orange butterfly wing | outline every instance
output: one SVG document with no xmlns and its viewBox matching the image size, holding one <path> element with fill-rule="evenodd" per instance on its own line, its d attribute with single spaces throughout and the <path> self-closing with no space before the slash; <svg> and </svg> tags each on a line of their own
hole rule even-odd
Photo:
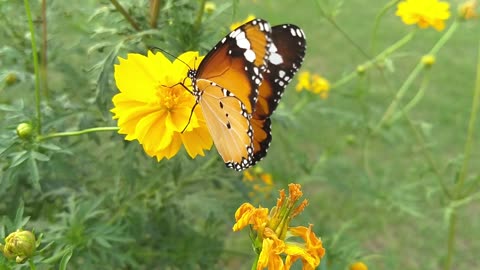
<svg viewBox="0 0 480 270">
<path fill-rule="evenodd" d="M 247 168 L 255 163 L 254 157 L 253 128 L 250 122 L 257 101 L 258 89 L 262 81 L 262 74 L 266 69 L 266 63 L 270 53 L 271 37 L 271 28 L 267 21 L 256 19 L 241 26 L 222 39 L 204 58 L 197 71 L 189 72 L 189 76 L 192 81 L 197 102 L 202 108 L 203 113 L 217 150 L 227 166 L 239 170 Z"/>
<path fill-rule="evenodd" d="M 263 74 L 263 80 L 259 89 L 258 100 L 251 120 L 254 136 L 254 159 L 256 163 L 263 158 L 266 154 L 271 141 L 271 122 L 270 117 L 277 106 L 283 94 L 286 87 L 301 66 L 305 55 L 306 45 L 305 33 L 297 26 L 289 24 L 285 24 L 272 27 L 272 44 L 267 65 L 267 69 Z"/>
</svg>

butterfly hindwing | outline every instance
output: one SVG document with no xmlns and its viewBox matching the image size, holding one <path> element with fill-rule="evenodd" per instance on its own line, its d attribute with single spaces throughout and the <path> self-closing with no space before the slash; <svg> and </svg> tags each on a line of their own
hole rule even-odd
<svg viewBox="0 0 480 270">
<path fill-rule="evenodd" d="M 301 66 L 305 55 L 306 45 L 305 33 L 297 26 L 289 24 L 284 24 L 272 27 L 272 44 L 266 70 L 263 74 L 263 80 L 259 89 L 258 100 L 251 120 L 254 136 L 254 164 L 265 156 L 271 141 L 271 123 L 270 116 L 276 108 L 283 94 L 286 87 Z"/>
</svg>

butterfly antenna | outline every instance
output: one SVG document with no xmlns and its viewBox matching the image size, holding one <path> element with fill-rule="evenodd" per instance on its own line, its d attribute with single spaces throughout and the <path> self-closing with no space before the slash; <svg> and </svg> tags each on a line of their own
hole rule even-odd
<svg viewBox="0 0 480 270">
<path fill-rule="evenodd" d="M 149 49 L 160 51 L 174 58 L 175 59 L 176 59 L 183 63 L 191 70 L 192 68 L 185 62 L 179 58 L 175 56 L 167 51 L 158 47 L 152 47 Z"/>
<path fill-rule="evenodd" d="M 182 133 L 184 132 L 190 123 L 191 119 L 192 118 L 195 107 L 199 104 L 196 102 L 194 106 L 192 108 L 190 114 L 189 119 L 186 126 L 184 128 L 181 132 Z"/>
</svg>

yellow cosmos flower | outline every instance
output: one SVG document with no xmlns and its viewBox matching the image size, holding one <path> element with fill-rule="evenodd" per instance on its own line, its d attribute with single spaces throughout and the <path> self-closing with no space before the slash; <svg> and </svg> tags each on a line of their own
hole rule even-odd
<svg viewBox="0 0 480 270">
<path fill-rule="evenodd" d="M 304 270 L 313 270 L 320 264 L 321 260 L 325 253 L 321 239 L 317 237 L 313 231 L 313 225 L 311 224 L 307 227 L 302 226 L 294 227 L 290 227 L 290 223 L 293 218 L 302 212 L 309 202 L 305 200 L 299 204 L 297 203 L 303 195 L 300 184 L 289 184 L 289 196 L 287 197 L 284 190 L 280 190 L 280 197 L 277 201 L 277 205 L 273 207 L 269 215 L 269 210 L 265 208 L 256 208 L 248 203 L 242 204 L 236 212 L 235 215 L 236 222 L 233 227 L 233 231 L 238 231 L 249 225 L 255 236 L 254 244 L 254 250 L 258 251 L 257 270 L 261 270 L 265 268 L 272 270 L 281 269 L 288 270 L 294 262 L 300 259 L 302 261 Z M 285 255 L 285 262 L 282 260 Z M 299 239 L 303 240 L 303 244 Z"/>
<path fill-rule="evenodd" d="M 186 63 L 191 67 L 198 66 L 202 59 L 197 52 L 187 52 L 179 56 L 173 63 L 161 53 L 153 53 L 149 51 L 147 56 L 136 54 L 128 54 L 126 59 L 119 58 L 119 64 L 115 66 L 114 77 L 118 88 L 120 92 L 113 97 L 114 107 L 111 111 L 114 119 L 118 119 L 119 133 L 126 134 L 125 140 L 138 140 L 148 155 L 154 157 L 159 161 L 164 157 L 168 159 L 176 155 L 183 144 L 188 154 L 193 158 L 199 155 L 204 156 L 203 150 L 210 149 L 213 143 L 201 111 L 200 106 L 196 106 L 190 118 L 195 101 L 194 96 L 179 83 L 183 83 L 191 92 L 191 81 L 186 76 L 189 68 L 182 61 Z"/>
<path fill-rule="evenodd" d="M 396 15 L 401 17 L 402 21 L 408 25 L 417 24 L 421 28 L 426 28 L 430 26 L 434 27 L 438 31 L 442 31 L 445 27 L 445 22 L 450 16 L 449 3 L 436 0 L 406 0 L 399 3 L 397 7 Z"/>
<path fill-rule="evenodd" d="M 255 19 L 256 17 L 253 15 L 248 15 L 246 19 L 244 21 L 238 22 L 233 22 L 235 23 L 231 24 L 230 29 L 232 31 L 236 29 L 238 27 L 246 23 Z"/>
<path fill-rule="evenodd" d="M 320 96 L 320 98 L 324 99 L 328 98 L 330 88 L 330 84 L 328 80 L 317 74 L 312 75 L 309 71 L 305 71 L 299 74 L 298 82 L 296 86 L 296 91 L 300 93 L 303 89 L 311 92 Z"/>
<path fill-rule="evenodd" d="M 478 5 L 477 0 L 470 0 L 463 3 L 459 6 L 459 13 L 460 17 L 466 20 L 478 18 L 477 11 L 477 7 Z"/>
</svg>

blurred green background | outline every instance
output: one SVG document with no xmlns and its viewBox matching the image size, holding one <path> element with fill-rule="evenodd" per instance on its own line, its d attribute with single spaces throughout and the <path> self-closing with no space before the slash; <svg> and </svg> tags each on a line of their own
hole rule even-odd
<svg viewBox="0 0 480 270">
<path fill-rule="evenodd" d="M 68 269 L 250 269 L 253 257 L 247 231 L 233 234 L 234 212 L 242 202 L 249 201 L 268 207 L 274 206 L 277 192 L 291 182 L 301 183 L 310 203 L 305 212 L 294 221 L 295 225 L 315 224 L 315 233 L 322 237 L 327 254 L 318 269 L 346 269 L 354 261 L 363 261 L 372 269 L 443 269 L 447 253 L 452 213 L 457 217 L 452 269 L 479 269 L 480 229 L 478 194 L 480 179 L 479 126 L 477 118 L 470 165 L 462 197 L 457 200 L 447 198 L 439 185 L 439 179 L 452 191 L 461 168 L 475 82 L 480 30 L 478 21 L 462 22 L 452 37 L 439 52 L 429 74 L 429 84 L 424 97 L 409 113 L 375 135 L 370 134 L 402 84 L 423 55 L 429 51 L 444 33 L 431 29 L 417 30 L 412 41 L 382 61 L 379 68 L 372 68 L 340 87 L 331 89 L 328 99 L 296 92 L 293 80 L 273 118 L 273 139 L 268 155 L 258 166 L 273 177 L 274 187 L 266 194 L 251 199 L 251 186 L 242 181 L 243 174 L 226 169 L 215 150 L 192 161 L 183 151 L 172 159 L 159 162 L 146 156 L 137 142 L 127 142 L 115 132 L 95 133 L 36 142 L 17 139 L 15 129 L 20 122 L 35 123 L 35 101 L 31 40 L 24 5 L 21 1 L 0 0 L 0 168 L 0 236 L 4 237 L 20 226 L 43 234 L 40 253 L 34 258 L 40 269 L 56 269 L 62 257 L 73 249 Z M 320 74 L 333 84 L 416 28 L 404 25 L 395 14 L 395 5 L 380 20 L 373 52 L 371 48 L 371 38 L 376 16 L 389 1 L 292 1 L 216 1 L 216 11 L 205 14 L 200 29 L 194 25 L 200 1 L 161 1 L 157 30 L 149 29 L 149 1 L 120 1 L 122 5 L 144 31 L 135 31 L 109 0 L 79 2 L 47 1 L 47 74 L 48 92 L 42 91 L 43 134 L 103 126 L 115 126 L 110 113 L 112 96 L 118 91 L 113 81 L 113 64 L 130 52 L 146 54 L 147 46 L 162 48 L 176 55 L 187 50 L 198 50 L 204 55 L 226 34 L 231 23 L 244 20 L 249 14 L 268 20 L 272 24 L 292 23 L 301 27 L 307 35 L 307 53 L 302 70 Z M 37 38 L 38 54 L 41 59 L 42 37 L 41 1 L 32 1 L 32 14 Z M 424 74 L 417 78 L 401 104 L 414 97 Z M 452 16 L 447 23 L 447 29 L 455 18 L 458 1 L 450 1 Z M 0 269 L 22 268 L 1 259 Z M 367 58 L 341 33 L 340 29 L 367 53 Z M 297 111 L 291 110 L 307 97 L 308 101 Z M 30 217 L 28 221 L 18 217 L 24 201 L 23 217 Z M 322 10 L 332 18 L 334 23 L 322 15 Z M 12 73 L 17 80 L 7 82 Z"/>
</svg>

